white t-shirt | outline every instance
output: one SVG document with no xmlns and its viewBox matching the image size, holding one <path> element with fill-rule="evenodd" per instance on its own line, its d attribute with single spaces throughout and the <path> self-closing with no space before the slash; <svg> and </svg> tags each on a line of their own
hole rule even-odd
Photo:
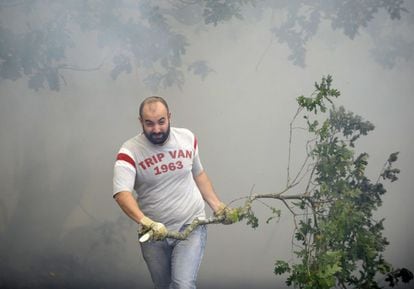
<svg viewBox="0 0 414 289">
<path fill-rule="evenodd" d="M 113 194 L 123 191 L 136 192 L 138 204 L 145 215 L 155 221 L 163 223 L 168 229 L 177 231 L 185 224 L 191 223 L 196 218 L 205 218 L 204 201 L 193 177 L 199 175 L 203 170 L 199 157 L 197 140 L 193 133 L 187 129 L 171 127 L 169 139 L 162 145 L 153 145 L 142 132 L 124 143 L 118 153 L 114 168 L 113 189 Z"/>
</svg>

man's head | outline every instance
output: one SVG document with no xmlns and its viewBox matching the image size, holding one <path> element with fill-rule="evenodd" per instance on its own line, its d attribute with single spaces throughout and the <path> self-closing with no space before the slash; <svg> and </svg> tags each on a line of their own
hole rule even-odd
<svg viewBox="0 0 414 289">
<path fill-rule="evenodd" d="M 168 105 L 164 99 L 160 97 L 156 96 L 152 96 L 145 99 L 141 104 L 139 110 L 140 117 L 140 121 L 142 125 L 143 131 L 148 140 L 152 143 L 157 145 L 161 145 L 165 143 L 169 136 L 170 130 L 170 120 L 171 114 L 169 111 Z"/>
</svg>

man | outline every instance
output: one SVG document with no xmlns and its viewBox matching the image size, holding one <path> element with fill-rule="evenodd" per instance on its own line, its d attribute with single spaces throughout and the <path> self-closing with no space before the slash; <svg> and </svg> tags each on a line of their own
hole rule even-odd
<svg viewBox="0 0 414 289">
<path fill-rule="evenodd" d="M 224 216 L 224 223 L 230 223 L 229 210 L 220 200 L 216 194 L 210 181 L 200 162 L 197 140 L 193 133 L 186 129 L 171 127 L 171 114 L 164 98 L 152 96 L 146 99 L 141 104 L 139 110 L 142 133 L 130 139 L 123 144 L 118 154 L 114 168 L 113 195 L 116 201 L 125 213 L 133 220 L 141 226 L 143 231 L 150 231 L 153 240 L 141 244 L 141 250 L 151 275 L 155 288 L 160 289 L 168 288 L 183 289 L 195 288 L 196 278 L 204 251 L 207 231 L 205 226 L 200 226 L 184 241 L 165 238 L 168 231 L 181 231 L 196 218 L 205 218 L 204 201 L 211 207 L 216 216 Z M 132 196 L 134 191 L 138 194 L 136 199 Z"/>
</svg>

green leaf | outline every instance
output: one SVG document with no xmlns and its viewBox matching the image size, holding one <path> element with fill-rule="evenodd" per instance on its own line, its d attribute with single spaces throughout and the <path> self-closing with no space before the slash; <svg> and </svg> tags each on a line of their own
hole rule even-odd
<svg viewBox="0 0 414 289">
<path fill-rule="evenodd" d="M 282 260 L 277 260 L 275 263 L 274 272 L 276 275 L 280 275 L 291 271 L 290 267 L 288 263 Z"/>
</svg>

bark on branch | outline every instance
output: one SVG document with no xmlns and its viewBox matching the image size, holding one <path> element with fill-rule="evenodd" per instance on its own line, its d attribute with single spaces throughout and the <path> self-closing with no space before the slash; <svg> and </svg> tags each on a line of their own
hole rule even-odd
<svg viewBox="0 0 414 289">
<path fill-rule="evenodd" d="M 237 211 L 234 222 L 237 222 L 243 219 L 249 214 L 251 213 L 251 208 L 254 201 L 260 199 L 276 199 L 280 200 L 287 206 L 286 200 L 309 200 L 312 198 L 305 192 L 304 194 L 290 195 L 282 195 L 286 190 L 280 193 L 254 194 L 248 197 L 243 207 L 239 207 L 235 208 Z M 212 217 L 205 219 L 199 219 L 197 218 L 182 231 L 181 232 L 173 231 L 169 231 L 165 237 L 179 240 L 183 240 L 187 239 L 190 234 L 199 226 L 204 225 L 215 224 L 219 224 L 223 222 L 226 216 L 220 216 L 218 217 Z M 151 239 L 151 235 L 147 233 L 140 237 L 140 242 L 145 242 Z M 288 205 L 289 211 L 291 209 Z"/>
</svg>

